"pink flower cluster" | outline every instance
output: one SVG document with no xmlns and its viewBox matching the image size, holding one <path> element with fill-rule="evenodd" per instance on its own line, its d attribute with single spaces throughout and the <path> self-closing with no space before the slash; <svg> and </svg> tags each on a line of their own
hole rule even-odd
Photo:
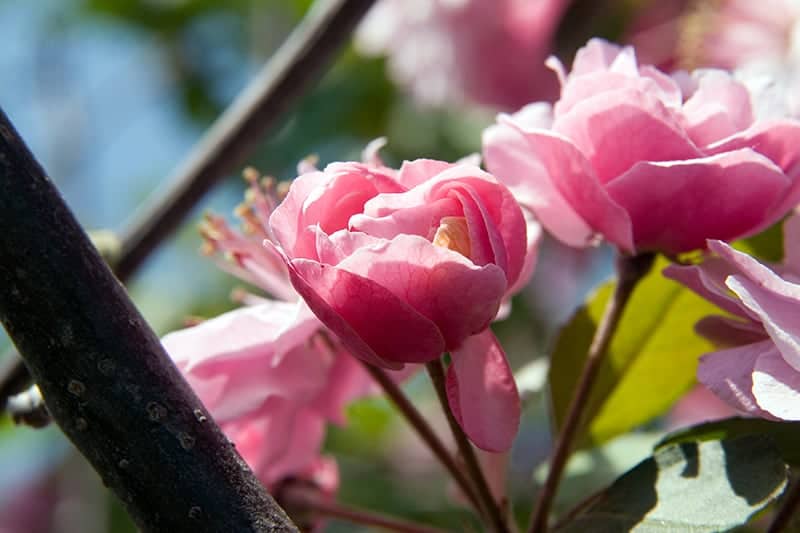
<svg viewBox="0 0 800 533">
<path fill-rule="evenodd" d="M 551 43 L 558 23 L 569 0 L 381 0 L 368 15 L 357 33 L 357 47 L 369 55 L 387 54 L 391 76 L 400 84 L 409 87 L 414 97 L 423 104 L 436 105 L 466 99 L 478 103 L 505 109 L 513 109 L 534 99 L 551 99 L 557 93 L 557 81 L 554 75 L 544 68 L 543 62 L 551 50 Z"/>
<path fill-rule="evenodd" d="M 698 379 L 727 403 L 737 409 L 753 415 L 771 419 L 800 420 L 800 322 L 797 318 L 800 307 L 800 237 L 800 215 L 794 215 L 784 224 L 785 240 L 785 261 L 771 268 L 719 241 L 709 241 L 709 248 L 718 255 L 707 259 L 700 265 L 667 267 L 665 275 L 682 283 L 733 316 L 709 316 L 697 324 L 697 331 L 725 348 L 701 358 Z"/>
<path fill-rule="evenodd" d="M 726 72 L 711 69 L 669 76 L 650 66 L 638 66 L 633 48 L 623 48 L 595 39 L 578 52 L 569 75 L 555 58 L 549 64 L 558 72 L 562 85 L 561 97 L 552 108 L 544 103 L 533 104 L 512 115 L 503 115 L 484 133 L 484 151 L 488 169 L 506 183 L 552 234 L 571 246 L 586 246 L 601 236 L 627 253 L 658 250 L 672 255 L 704 247 L 707 238 L 730 240 L 756 233 L 776 222 L 800 200 L 799 156 L 800 123 L 792 120 L 755 121 L 749 91 Z"/>
</svg>

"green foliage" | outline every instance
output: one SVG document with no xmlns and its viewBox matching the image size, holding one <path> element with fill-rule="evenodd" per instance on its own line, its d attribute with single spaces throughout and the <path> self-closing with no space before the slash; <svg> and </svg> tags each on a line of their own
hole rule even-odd
<svg viewBox="0 0 800 533">
<path fill-rule="evenodd" d="M 772 438 L 781 453 L 783 460 L 794 467 L 800 467 L 800 448 L 798 444 L 800 440 L 800 422 L 782 422 L 753 418 L 732 417 L 727 419 L 701 424 L 674 432 L 666 437 L 655 446 L 657 450 L 669 446 L 686 442 L 726 439 L 750 435 L 767 435 Z"/>
<path fill-rule="evenodd" d="M 676 531 L 711 532 L 724 531 L 746 522 L 756 513 L 780 496 L 787 484 L 786 468 L 777 449 L 769 438 L 761 436 L 747 436 L 729 440 L 702 442 L 687 442 L 662 448 L 620 478 L 609 487 L 589 500 L 590 504 L 557 530 L 563 533 L 635 531 L 641 533 Z"/>
<path fill-rule="evenodd" d="M 733 247 L 766 261 L 771 262 L 779 262 L 783 257 L 783 223 L 781 222 L 772 226 L 766 230 L 754 236 L 733 243 Z"/>
<path fill-rule="evenodd" d="M 664 259 L 658 259 L 651 272 L 638 285 L 625 310 L 622 319 L 600 370 L 586 409 L 587 430 L 578 439 L 580 445 L 598 444 L 632 429 L 662 414 L 694 383 L 698 356 L 710 350 L 711 344 L 695 334 L 692 327 L 702 316 L 720 312 L 717 308 L 676 283 L 663 277 L 660 271 L 669 263 Z M 562 330 L 552 354 L 549 376 L 553 414 L 556 426 L 560 427 L 578 380 L 593 335 L 613 288 L 609 282 L 598 290 Z"/>
</svg>

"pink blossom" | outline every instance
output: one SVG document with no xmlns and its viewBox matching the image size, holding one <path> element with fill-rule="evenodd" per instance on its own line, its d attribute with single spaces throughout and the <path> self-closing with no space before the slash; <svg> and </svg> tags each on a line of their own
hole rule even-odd
<svg viewBox="0 0 800 533">
<path fill-rule="evenodd" d="M 401 85 L 409 87 L 415 98 L 424 104 L 435 105 L 466 99 L 482 104 L 507 109 L 513 109 L 533 99 L 554 97 L 557 91 L 557 79 L 541 65 L 551 50 L 553 35 L 569 0 L 382 0 L 370 12 L 357 33 L 356 46 L 369 55 L 387 54 L 391 76 Z"/>
<path fill-rule="evenodd" d="M 526 219 L 508 189 L 475 166 L 424 160 L 404 163 L 399 172 L 385 168 L 374 158 L 371 163 L 333 163 L 323 170 L 304 173 L 293 182 L 286 198 L 270 217 L 270 227 L 288 263 L 291 282 L 320 320 L 339 337 L 350 352 L 375 366 L 398 369 L 405 363 L 423 363 L 437 359 L 445 351 L 451 352 L 452 360 L 447 376 L 451 409 L 476 445 L 493 452 L 508 449 L 518 428 L 519 398 L 505 354 L 488 328 L 509 292 L 517 287 L 521 276 L 530 275 L 530 259 L 535 246 L 528 247 Z"/>
<path fill-rule="evenodd" d="M 800 303 L 800 254 L 794 247 L 800 237 L 800 216 L 795 215 L 785 223 L 786 258 L 783 264 L 770 268 L 744 253 L 735 250 L 721 241 L 709 241 L 709 249 L 718 254 L 695 266 L 669 266 L 664 274 L 680 282 L 717 305 L 732 316 L 710 316 L 697 323 L 698 332 L 722 345 L 723 349 L 701 357 L 698 379 L 731 406 L 753 415 L 771 419 L 800 420 L 800 324 L 797 319 Z"/>
<path fill-rule="evenodd" d="M 800 198 L 797 176 L 800 171 L 800 123 L 792 120 L 755 121 L 749 91 L 724 71 L 707 70 L 670 77 L 650 66 L 638 66 L 632 47 L 622 48 L 595 38 L 579 51 L 569 75 L 555 58 L 550 61 L 562 81 L 561 99 L 551 108 L 548 104 L 533 104 L 512 115 L 499 115 L 498 123 L 484 132 L 484 151 L 488 169 L 509 187 L 555 237 L 572 246 L 587 246 L 601 236 L 626 252 L 659 251 L 674 254 L 705 247 L 706 238 L 729 240 L 755 233 L 779 220 Z"/>
</svg>

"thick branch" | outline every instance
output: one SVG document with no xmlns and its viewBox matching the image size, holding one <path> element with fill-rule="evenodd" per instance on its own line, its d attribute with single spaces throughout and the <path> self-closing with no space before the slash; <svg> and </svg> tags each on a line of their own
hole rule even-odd
<svg viewBox="0 0 800 533">
<path fill-rule="evenodd" d="M 0 110 L 0 316 L 0 320 L 24 357 L 54 419 L 124 504 L 136 523 L 145 531 L 297 531 L 240 458 L 165 353 L 156 335 L 150 330 L 42 170 Z"/>
<path fill-rule="evenodd" d="M 275 126 L 290 106 L 313 82 L 331 61 L 335 53 L 346 41 L 357 23 L 375 0 L 318 0 L 308 15 L 274 55 L 259 74 L 215 123 L 181 165 L 173 172 L 164 191 L 157 191 L 132 220 L 123 235 L 122 251 L 114 270 L 119 280 L 125 282 L 160 243 L 173 232 L 200 199 L 217 181 L 243 163 L 270 128 Z M 0 409 L 9 396 L 26 389 L 31 378 L 16 354 L 9 354 L 9 358 L 0 368 Z"/>
</svg>

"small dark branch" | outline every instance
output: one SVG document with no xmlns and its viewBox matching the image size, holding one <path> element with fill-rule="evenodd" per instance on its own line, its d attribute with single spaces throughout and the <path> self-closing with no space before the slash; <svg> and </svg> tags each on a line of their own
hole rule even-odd
<svg viewBox="0 0 800 533">
<path fill-rule="evenodd" d="M 367 510 L 341 504 L 319 493 L 316 489 L 298 484 L 293 484 L 282 491 L 277 495 L 290 513 L 296 512 L 307 517 L 312 524 L 323 518 L 333 518 L 367 526 L 371 526 L 398 533 L 445 533 L 444 530 L 393 517 Z"/>
<path fill-rule="evenodd" d="M 493 530 L 499 533 L 508 533 L 509 529 L 500 507 L 494 498 L 487 482 L 472 445 L 455 418 L 449 406 L 446 390 L 445 374 L 441 360 L 427 362 L 426 367 L 460 453 L 464 461 L 469 475 L 477 490 L 478 497 L 486 515 L 491 523 Z"/>
<path fill-rule="evenodd" d="M 555 448 L 551 459 L 547 478 L 535 504 L 529 533 L 543 533 L 547 531 L 549 512 L 556 494 L 564 468 L 571 453 L 575 438 L 583 422 L 584 409 L 588 402 L 597 375 L 623 314 L 625 308 L 637 284 L 651 269 L 655 256 L 649 253 L 635 256 L 621 256 L 617 258 L 616 267 L 618 278 L 614 292 L 607 305 L 588 351 L 586 360 L 575 392 L 571 400 L 563 425 L 557 438 Z"/>
<path fill-rule="evenodd" d="M 120 499 L 143 531 L 297 531 L 235 451 L 174 366 L 155 335 L 133 305 L 121 284 L 117 281 L 4 114 L 0 113 L 0 319 L 26 362 L 55 421 Z"/>
<path fill-rule="evenodd" d="M 25 391 L 10 397 L 6 403 L 5 409 L 9 414 L 14 422 L 19 425 L 26 425 L 35 428 L 41 428 L 46 426 L 52 421 L 39 389 L 37 385 L 32 385 Z"/>
<path fill-rule="evenodd" d="M 439 461 L 451 475 L 459 488 L 477 511 L 483 515 L 479 500 L 473 487 L 451 454 L 429 424 L 394 381 L 386 372 L 379 368 L 362 361 L 364 367 L 381 387 L 403 416 Z"/>
<path fill-rule="evenodd" d="M 30 386 L 31 382 L 30 374 L 15 349 L 9 348 L 0 358 L 0 406 L 4 405 L 7 399 L 16 394 L 23 392 Z"/>
<path fill-rule="evenodd" d="M 790 528 L 794 517 L 800 507 L 800 478 L 796 478 L 794 481 L 776 514 L 773 521 L 768 528 L 767 533 L 780 533 L 784 531 L 794 531 Z"/>
<path fill-rule="evenodd" d="M 206 192 L 219 180 L 242 164 L 269 130 L 275 127 L 288 109 L 325 70 L 374 0 L 318 0 L 308 15 L 274 55 L 259 74 L 215 123 L 182 164 L 176 168 L 163 191 L 157 191 L 132 220 L 122 236 L 121 250 L 114 270 L 119 280 L 124 283 L 162 241 L 172 233 Z M 10 395 L 26 388 L 30 383 L 30 377 L 15 352 L 12 362 L 0 368 L 0 407 Z"/>
</svg>

